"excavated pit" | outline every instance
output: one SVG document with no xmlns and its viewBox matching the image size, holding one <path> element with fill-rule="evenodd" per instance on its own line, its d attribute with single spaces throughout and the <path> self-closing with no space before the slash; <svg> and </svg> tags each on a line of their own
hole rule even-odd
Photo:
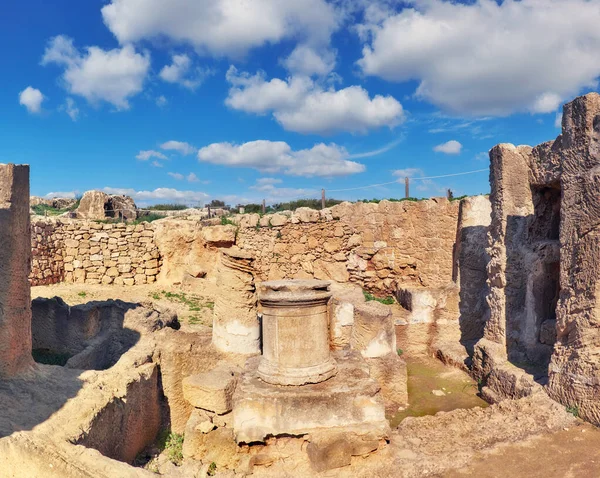
<svg viewBox="0 0 600 478">
<path fill-rule="evenodd" d="M 37 363 L 65 366 L 69 368 L 91 370 L 105 370 L 113 366 L 125 352 L 139 341 L 140 333 L 123 326 L 126 311 L 136 308 L 138 304 L 114 301 L 91 302 L 81 305 L 69 306 L 59 296 L 51 299 L 37 298 L 32 301 L 32 354 Z"/>
</svg>

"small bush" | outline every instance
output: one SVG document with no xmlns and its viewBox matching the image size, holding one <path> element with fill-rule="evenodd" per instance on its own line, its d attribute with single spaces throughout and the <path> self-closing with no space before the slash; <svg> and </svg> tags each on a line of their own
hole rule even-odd
<svg viewBox="0 0 600 478">
<path fill-rule="evenodd" d="M 78 297 L 79 296 L 83 298 L 85 298 L 87 294 L 85 291 L 82 291 L 78 293 Z"/>
<path fill-rule="evenodd" d="M 368 301 L 376 301 L 386 305 L 391 305 L 395 303 L 395 299 L 393 297 L 389 296 L 382 298 L 377 297 L 372 294 L 365 291 L 363 291 L 364 296 L 367 302 Z"/>
<path fill-rule="evenodd" d="M 232 225 L 236 226 L 236 225 L 232 220 L 225 216 L 221 216 L 221 225 Z"/>
<path fill-rule="evenodd" d="M 217 466 L 215 462 L 211 462 L 211 463 L 208 468 L 207 473 L 208 476 L 214 476 L 216 472 Z"/>
<path fill-rule="evenodd" d="M 567 406 L 566 409 L 567 412 L 572 414 L 575 417 L 579 417 L 579 412 L 577 404 L 572 406 Z"/>
<path fill-rule="evenodd" d="M 403 354 L 403 350 L 400 348 L 397 349 L 397 354 L 398 356 L 402 356 Z"/>
<path fill-rule="evenodd" d="M 183 454 L 182 449 L 184 440 L 184 436 L 180 434 L 174 433 L 169 433 L 166 440 L 165 447 L 169 460 L 176 465 L 180 465 L 183 461 Z"/>
</svg>

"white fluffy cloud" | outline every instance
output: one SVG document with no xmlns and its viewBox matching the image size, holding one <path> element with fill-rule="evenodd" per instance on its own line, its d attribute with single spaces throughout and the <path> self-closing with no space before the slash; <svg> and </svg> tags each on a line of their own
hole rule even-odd
<svg viewBox="0 0 600 478">
<path fill-rule="evenodd" d="M 44 95 L 37 89 L 29 86 L 19 93 L 19 103 L 25 107 L 29 113 L 34 114 L 39 114 L 42 110 L 42 103 L 44 99 Z"/>
<path fill-rule="evenodd" d="M 505 0 L 499 4 L 494 0 L 477 0 L 468 4 L 439 0 L 412 0 L 409 7 L 398 13 L 382 15 L 366 21 L 361 30 L 366 41 L 359 64 L 366 74 L 400 82 L 415 80 L 420 82 L 416 92 L 419 96 L 452 113 L 478 115 L 504 115 L 519 111 L 546 113 L 556 110 L 560 103 L 586 88 L 595 88 L 600 71 L 600 2 L 596 0 Z"/>
<path fill-rule="evenodd" d="M 462 144 L 454 139 L 449 141 L 441 144 L 434 147 L 434 151 L 450 155 L 456 155 L 461 153 L 462 149 Z"/>
<path fill-rule="evenodd" d="M 146 161 L 152 158 L 156 158 L 164 160 L 168 159 L 164 154 L 158 151 L 152 150 L 141 150 L 136 157 L 137 159 L 142 161 Z"/>
<path fill-rule="evenodd" d="M 193 67 L 192 61 L 188 55 L 184 54 L 172 55 L 172 64 L 163 67 L 159 74 L 160 78 L 166 82 L 179 84 L 184 87 L 193 90 L 202 84 L 206 77 L 212 73 L 210 69 L 204 69 L 197 67 Z"/>
<path fill-rule="evenodd" d="M 130 188 L 120 188 L 106 187 L 101 190 L 109 194 L 114 194 L 127 195 L 131 197 L 136 201 L 149 203 L 159 201 L 163 201 L 179 203 L 191 203 L 204 202 L 209 196 L 208 194 L 198 191 L 183 191 L 171 188 L 158 188 L 151 191 L 137 190 Z"/>
<path fill-rule="evenodd" d="M 353 86 L 338 90 L 324 90 L 321 86 L 305 76 L 293 77 L 286 80 L 274 79 L 267 81 L 262 73 L 251 75 L 239 72 L 232 66 L 227 73 L 227 79 L 231 86 L 226 103 L 231 108 L 257 114 L 265 114 L 271 112 L 277 121 L 287 130 L 303 133 L 328 134 L 341 131 L 357 133 L 364 133 L 370 129 L 386 126 L 393 127 L 403 120 L 403 107 L 394 97 L 377 95 L 371 99 L 367 91 L 359 86 Z"/>
<path fill-rule="evenodd" d="M 176 151 L 183 155 L 189 155 L 194 154 L 198 149 L 186 142 L 183 142 L 171 140 L 160 145 L 161 149 L 165 150 L 169 150 Z"/>
<path fill-rule="evenodd" d="M 120 110 L 129 109 L 129 99 L 142 91 L 144 82 L 150 66 L 150 58 L 148 53 L 141 54 L 137 53 L 132 45 L 128 45 L 107 51 L 95 46 L 87 47 L 84 53 L 79 52 L 74 46 L 71 38 L 61 35 L 50 39 L 42 59 L 42 65 L 54 63 L 65 68 L 62 78 L 68 93 L 81 96 L 93 104 L 104 102 L 110 103 Z"/>
<path fill-rule="evenodd" d="M 198 182 L 200 182 L 200 180 L 195 173 L 189 173 L 186 177 L 186 175 L 180 173 L 168 172 L 167 174 L 173 178 L 177 180 L 184 180 L 184 179 L 191 183 Z M 205 184 L 209 182 L 206 181 L 201 181 Z"/>
<path fill-rule="evenodd" d="M 101 9 L 104 22 L 123 45 L 145 39 L 166 38 L 175 43 L 192 45 L 198 53 L 219 56 L 242 57 L 249 49 L 287 39 L 298 39 L 311 44 L 326 44 L 331 34 L 338 26 L 338 19 L 333 6 L 323 0 L 284 1 L 279 0 L 113 0 Z"/>
<path fill-rule="evenodd" d="M 258 140 L 239 145 L 228 143 L 215 143 L 200 149 L 197 156 L 201 161 L 228 166 L 247 167 L 270 173 L 281 172 L 289 175 L 310 177 L 315 176 L 328 177 L 343 176 L 362 172 L 366 169 L 364 165 L 345 159 L 349 156 L 346 150 L 334 144 L 326 145 L 322 143 L 316 145 L 310 149 L 295 151 L 285 142 L 275 142 L 264 140 Z"/>
<path fill-rule="evenodd" d="M 79 193 L 78 191 L 71 191 L 67 192 L 50 192 L 43 197 L 50 199 L 57 198 L 62 198 L 75 199 Z"/>
<path fill-rule="evenodd" d="M 305 75 L 308 76 L 315 75 L 324 76 L 330 73 L 335 67 L 336 62 L 335 53 L 327 48 L 318 51 L 307 45 L 298 45 L 287 58 L 283 61 L 283 65 L 293 74 Z"/>
</svg>

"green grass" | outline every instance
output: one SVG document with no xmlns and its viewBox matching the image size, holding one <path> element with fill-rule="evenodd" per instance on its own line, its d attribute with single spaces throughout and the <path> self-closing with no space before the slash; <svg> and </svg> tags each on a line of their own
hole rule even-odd
<svg viewBox="0 0 600 478">
<path fill-rule="evenodd" d="M 149 210 L 168 211 L 181 210 L 188 209 L 188 205 L 178 204 L 157 204 L 150 206 L 149 206 L 145 208 Z"/>
<path fill-rule="evenodd" d="M 404 352 L 402 352 L 404 351 L 400 348 L 397 349 L 397 354 L 398 356 L 402 356 Z"/>
<path fill-rule="evenodd" d="M 188 295 L 182 292 L 180 293 L 169 292 L 165 290 L 151 294 L 151 297 L 156 300 L 165 299 L 174 302 L 178 302 L 187 306 L 190 312 L 198 312 L 205 308 L 212 309 L 214 308 L 214 302 L 210 301 L 206 301 L 204 297 L 192 295 Z"/>
<path fill-rule="evenodd" d="M 572 414 L 575 417 L 579 417 L 579 410 L 577 405 L 572 405 L 574 406 L 567 406 L 566 409 L 567 412 Z"/>
<path fill-rule="evenodd" d="M 152 222 L 159 219 L 162 219 L 166 216 L 151 213 L 140 217 L 135 220 L 132 221 L 128 221 L 128 223 L 138 225 L 136 224 L 140 224 L 144 222 Z"/>
<path fill-rule="evenodd" d="M 221 225 L 232 225 L 236 226 L 236 224 L 231 220 L 225 216 L 221 216 Z"/>
<path fill-rule="evenodd" d="M 211 463 L 208 468 L 207 473 L 208 476 L 214 476 L 216 472 L 217 466 L 215 462 L 211 462 Z"/>
<path fill-rule="evenodd" d="M 87 294 L 85 291 L 82 291 L 78 293 L 78 296 L 84 298 L 88 295 Z"/>
<path fill-rule="evenodd" d="M 183 461 L 183 454 L 182 450 L 184 439 L 184 435 L 175 433 L 169 432 L 166 436 L 164 443 L 164 450 L 166 451 L 168 459 L 174 464 L 179 466 Z"/>
<path fill-rule="evenodd" d="M 363 291 L 364 296 L 366 301 L 376 301 L 386 305 L 391 305 L 395 303 L 395 299 L 391 296 L 388 296 L 384 298 L 380 298 L 375 296 L 372 294 L 365 291 Z"/>
</svg>

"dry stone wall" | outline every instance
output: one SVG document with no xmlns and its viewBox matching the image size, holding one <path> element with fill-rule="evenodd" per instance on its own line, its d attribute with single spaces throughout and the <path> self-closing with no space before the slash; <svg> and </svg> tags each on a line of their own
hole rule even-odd
<svg viewBox="0 0 600 478">
<path fill-rule="evenodd" d="M 280 213 L 260 217 L 256 214 L 237 216 L 236 221 L 240 226 L 237 237 L 237 246 L 254 254 L 256 258 L 254 265 L 259 280 L 272 280 L 288 278 L 312 278 L 357 283 L 367 289 L 377 292 L 393 293 L 400 286 L 414 285 L 426 287 L 439 287 L 452 281 L 453 250 L 456 239 L 459 201 L 448 201 L 445 197 L 415 202 L 344 203 L 322 211 L 300 208 L 294 212 Z"/>
<path fill-rule="evenodd" d="M 154 231 L 151 224 L 127 225 L 123 223 L 113 224 L 105 224 L 87 221 L 47 220 L 39 220 L 34 222 L 32 229 L 32 241 L 33 255 L 30 282 L 34 285 L 45 285 L 64 281 L 77 283 L 126 285 L 143 284 L 155 282 L 162 263 L 158 249 L 154 241 Z"/>
<path fill-rule="evenodd" d="M 124 285 L 142 284 L 162 280 L 172 283 L 183 281 L 186 275 L 216 277 L 218 249 L 236 246 L 252 256 L 255 276 L 258 281 L 297 278 L 331 280 L 342 283 L 351 282 L 376 293 L 393 294 L 400 287 L 443 287 L 453 280 L 454 251 L 459 211 L 459 201 L 448 201 L 445 197 L 415 202 L 345 203 L 320 211 L 305 208 L 261 217 L 257 214 L 238 215 L 231 218 L 236 225 L 208 225 L 204 222 L 175 218 L 167 218 L 144 225 L 108 224 L 70 219 L 47 219 L 34 221 L 32 231 L 33 258 L 32 285 L 61 282 L 98 283 Z"/>
</svg>

